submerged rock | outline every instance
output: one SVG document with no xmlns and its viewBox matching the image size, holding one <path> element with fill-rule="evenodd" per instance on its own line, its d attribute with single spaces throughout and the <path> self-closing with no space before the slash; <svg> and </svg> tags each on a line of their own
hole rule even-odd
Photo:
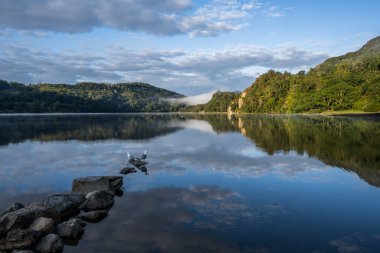
<svg viewBox="0 0 380 253">
<path fill-rule="evenodd" d="M 59 221 L 59 215 L 57 211 L 49 206 L 38 202 L 36 202 L 31 204 L 27 207 L 14 211 L 5 215 L 0 218 L 0 233 L 2 232 L 3 234 L 15 229 L 21 228 L 24 229 L 28 228 L 35 220 L 41 217 L 50 218 L 54 221 Z"/>
<path fill-rule="evenodd" d="M 3 216 L 4 215 L 20 209 L 26 207 L 22 204 L 17 202 L 15 203 L 5 210 L 4 211 L 0 216 Z"/>
<path fill-rule="evenodd" d="M 129 161 L 129 163 L 137 167 L 137 168 L 147 165 L 148 163 L 139 159 L 133 159 Z"/>
<path fill-rule="evenodd" d="M 147 167 L 143 166 L 139 168 L 139 170 L 147 175 L 148 175 L 148 171 Z"/>
<path fill-rule="evenodd" d="M 86 201 L 79 207 L 83 210 L 88 211 L 101 210 L 109 208 L 113 206 L 114 202 L 114 195 L 107 191 L 95 191 L 86 195 Z"/>
<path fill-rule="evenodd" d="M 91 176 L 93 177 L 89 177 L 74 179 L 72 185 L 72 193 L 78 193 L 87 194 L 94 191 L 109 191 L 114 193 L 115 191 L 120 190 L 121 187 L 123 183 L 123 178 L 120 176 Z"/>
<path fill-rule="evenodd" d="M 63 250 L 64 244 L 63 240 L 57 235 L 55 234 L 48 234 L 48 235 L 44 237 L 39 241 L 35 247 L 35 252 L 38 253 L 61 253 Z"/>
<path fill-rule="evenodd" d="M 106 210 L 99 210 L 95 211 L 92 211 L 84 213 L 78 216 L 80 219 L 91 223 L 95 223 L 100 221 L 106 217 L 107 217 L 108 213 Z"/>
<path fill-rule="evenodd" d="M 137 172 L 137 170 L 133 167 L 127 167 L 123 168 L 120 172 L 120 174 L 124 174 L 124 175 Z"/>
</svg>

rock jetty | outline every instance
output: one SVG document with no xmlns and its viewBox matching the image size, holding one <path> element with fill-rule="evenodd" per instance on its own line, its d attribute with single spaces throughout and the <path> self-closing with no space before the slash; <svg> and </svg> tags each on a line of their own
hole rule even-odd
<svg viewBox="0 0 380 253">
<path fill-rule="evenodd" d="M 110 208 L 113 206 L 115 196 L 122 194 L 123 177 L 115 176 L 97 176 L 74 179 L 72 185 L 72 189 L 71 193 L 66 193 L 52 194 L 40 202 L 36 202 L 25 205 L 19 203 L 15 203 L 4 211 L 0 217 L 0 253 L 22 252 L 29 253 L 58 253 L 62 252 L 65 244 L 70 245 L 75 245 L 78 243 L 85 231 L 84 228 L 87 222 L 93 223 L 98 222 L 106 217 Z"/>
</svg>

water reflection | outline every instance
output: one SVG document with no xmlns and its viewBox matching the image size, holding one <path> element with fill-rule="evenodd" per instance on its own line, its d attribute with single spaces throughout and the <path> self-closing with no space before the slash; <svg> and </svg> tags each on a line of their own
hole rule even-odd
<svg viewBox="0 0 380 253">
<path fill-rule="evenodd" d="M 60 141 L 75 140 L 87 141 L 117 139 L 115 140 L 140 139 L 146 139 L 171 133 L 179 129 L 179 126 L 170 126 L 168 123 L 172 117 L 167 115 L 109 115 L 95 115 L 40 115 L 18 116 L 0 116 L 0 145 L 22 142 L 26 140 L 51 141 L 60 140 Z"/>
<path fill-rule="evenodd" d="M 375 186 L 380 186 L 380 122 L 357 119 L 345 118 L 313 117 L 259 117 L 243 117 L 232 119 L 234 124 L 238 126 L 242 134 L 253 140 L 256 146 L 261 148 L 270 155 L 280 151 L 283 152 L 295 151 L 299 154 L 305 154 L 315 157 L 329 165 L 339 167 L 356 172 L 361 177 L 369 183 Z"/>
<path fill-rule="evenodd" d="M 125 193 L 117 202 L 107 219 L 98 224 L 90 224 L 82 240 L 76 248 L 65 247 L 65 252 L 303 252 L 375 252 L 380 246 L 380 197 L 379 193 L 380 181 L 380 122 L 376 120 L 309 116 L 252 116 L 202 115 L 108 115 L 0 116 L 0 209 L 4 208 L 15 201 L 26 203 L 35 200 L 39 200 L 52 193 L 69 191 L 73 178 L 95 175 L 117 175 L 127 162 L 127 152 L 140 155 L 146 148 L 149 153 L 149 165 L 147 171 L 125 175 Z"/>
<path fill-rule="evenodd" d="M 232 192 L 228 190 L 207 186 L 195 186 L 188 189 L 164 187 L 142 192 L 130 192 L 125 194 L 124 200 L 118 203 L 117 212 L 95 229 L 87 228 L 89 232 L 83 237 L 79 247 L 67 250 L 67 252 L 183 252 L 240 252 L 235 247 L 207 233 L 207 230 L 214 230 L 220 227 L 224 229 L 234 227 L 245 220 L 249 220 L 252 216 L 251 210 L 239 201 L 239 197 Z M 204 230 L 201 234 L 199 228 Z"/>
</svg>

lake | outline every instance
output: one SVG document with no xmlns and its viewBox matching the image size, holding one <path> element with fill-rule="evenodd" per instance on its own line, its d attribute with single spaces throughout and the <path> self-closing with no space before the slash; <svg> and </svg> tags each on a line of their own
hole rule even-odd
<svg viewBox="0 0 380 253">
<path fill-rule="evenodd" d="M 148 171 L 131 174 L 124 176 L 124 194 L 116 199 L 115 205 L 110 211 L 108 217 L 99 223 L 87 225 L 82 239 L 77 246 L 65 246 L 64 252 L 251 252 L 265 253 L 380 252 L 380 121 L 378 117 L 274 116 L 246 115 L 242 116 L 154 114 L 64 115 L 0 115 L 0 210 L 4 209 L 16 201 L 26 204 L 41 200 L 51 193 L 69 192 L 73 178 L 97 175 L 118 175 L 127 162 L 127 151 L 137 156 L 148 149 Z"/>
</svg>

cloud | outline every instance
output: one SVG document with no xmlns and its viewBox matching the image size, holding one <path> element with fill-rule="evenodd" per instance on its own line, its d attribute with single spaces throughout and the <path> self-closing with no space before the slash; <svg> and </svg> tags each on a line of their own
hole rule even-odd
<svg viewBox="0 0 380 253">
<path fill-rule="evenodd" d="M 207 228 L 215 230 L 230 229 L 239 225 L 241 221 L 247 222 L 253 215 L 253 208 L 245 203 L 232 192 L 226 189 L 215 187 L 198 185 L 187 188 L 161 187 L 145 191 L 127 192 L 122 198 L 117 199 L 117 203 L 110 213 L 105 222 L 99 223 L 87 230 L 75 251 L 84 252 L 190 252 L 229 252 L 233 253 L 241 252 L 238 247 L 209 234 Z"/>
<path fill-rule="evenodd" d="M 250 72 L 250 67 L 259 67 L 263 69 L 298 70 L 312 66 L 327 58 L 327 54 L 309 51 L 293 46 L 286 46 L 275 49 L 250 45 L 242 45 L 228 46 L 219 50 L 198 50 L 194 51 L 184 50 L 132 50 L 122 47 L 113 47 L 103 51 L 99 49 L 98 53 L 81 51 L 69 51 L 65 52 L 33 49 L 27 47 L 10 45 L 0 45 L 0 78 L 27 83 L 47 82 L 58 83 L 74 83 L 82 81 L 111 82 L 141 81 L 190 95 L 208 92 L 212 90 L 241 90 L 251 84 L 257 74 L 254 68 Z M 207 95 L 193 98 L 200 99 Z"/>
<path fill-rule="evenodd" d="M 89 32 L 95 28 L 104 27 L 125 31 L 132 31 L 167 36 L 179 34 L 188 34 L 192 36 L 217 36 L 222 33 L 238 30 L 246 25 L 246 20 L 254 15 L 256 10 L 260 8 L 262 4 L 253 0 L 211 0 L 202 5 L 198 6 L 190 0 L 109 0 L 105 1 L 101 0 L 14 0 L 0 2 L 0 28 L 20 30 L 36 30 L 69 33 L 76 33 Z M 266 4 L 266 8 L 270 12 L 271 8 L 276 8 L 276 12 L 279 12 L 278 7 Z"/>
<path fill-rule="evenodd" d="M 216 91 L 212 91 L 210 92 L 204 93 L 197 95 L 184 97 L 182 98 L 177 98 L 167 99 L 171 102 L 176 103 L 183 103 L 189 105 L 191 105 L 204 104 L 211 100 L 212 97 L 215 92 Z"/>
</svg>

